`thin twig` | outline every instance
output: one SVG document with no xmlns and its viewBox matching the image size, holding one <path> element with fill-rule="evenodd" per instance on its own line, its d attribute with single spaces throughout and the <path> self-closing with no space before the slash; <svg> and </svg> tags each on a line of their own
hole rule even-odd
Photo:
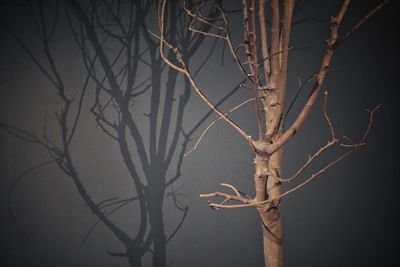
<svg viewBox="0 0 400 267">
<path fill-rule="evenodd" d="M 369 12 L 354 26 L 340 38 L 339 39 L 336 43 L 336 47 L 340 45 L 354 33 L 360 29 L 363 25 L 365 23 L 374 15 L 384 7 L 389 1 L 390 0 L 385 0 L 385 1 L 377 6 Z"/>
<path fill-rule="evenodd" d="M 217 123 L 222 120 L 222 117 L 219 117 L 219 118 L 210 123 L 201 134 L 195 144 L 189 151 L 185 152 L 184 157 L 185 157 L 195 151 L 205 135 L 210 128 Z M 226 112 L 225 115 L 228 115 L 237 109 L 250 102 L 254 100 L 254 97 L 243 102 L 231 109 Z"/>
</svg>

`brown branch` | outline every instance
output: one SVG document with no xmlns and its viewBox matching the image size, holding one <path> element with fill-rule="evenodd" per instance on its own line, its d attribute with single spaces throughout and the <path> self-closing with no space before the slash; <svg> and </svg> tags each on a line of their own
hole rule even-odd
<svg viewBox="0 0 400 267">
<path fill-rule="evenodd" d="M 287 109 L 283 118 L 283 122 L 284 124 L 286 120 L 295 103 L 302 92 L 306 86 L 312 82 L 317 76 L 317 72 L 316 74 L 310 75 L 303 83 L 299 74 L 297 74 L 298 84 L 299 88 L 298 88 L 296 93 L 292 100 L 291 100 L 289 105 Z M 330 72 L 344 69 L 344 67 L 338 67 L 334 68 L 329 68 L 328 73 Z"/>
<path fill-rule="evenodd" d="M 167 65 L 179 72 L 183 74 L 188 80 L 192 87 L 195 91 L 200 97 L 213 111 L 219 115 L 247 141 L 251 144 L 251 136 L 244 131 L 240 126 L 226 116 L 222 111 L 217 108 L 203 92 L 203 91 L 197 84 L 194 80 L 192 75 L 184 60 L 181 52 L 175 47 L 165 40 L 164 35 L 164 18 L 165 8 L 167 0 L 163 0 L 161 3 L 161 9 L 159 14 L 160 34 L 159 38 L 160 42 L 160 53 L 161 57 Z M 176 61 L 181 65 L 179 66 L 170 61 L 164 52 L 164 45 L 174 53 Z"/>
<path fill-rule="evenodd" d="M 330 162 L 322 168 L 316 172 L 311 175 L 301 183 L 296 186 L 273 198 L 262 201 L 242 204 L 228 205 L 223 204 L 209 203 L 210 207 L 214 208 L 241 208 L 245 207 L 258 206 L 270 203 L 290 194 L 302 188 L 314 179 L 319 175 L 325 172 L 330 168 L 335 165 L 342 160 L 347 157 L 355 151 L 361 146 L 363 146 L 372 126 L 374 113 L 379 109 L 381 105 L 377 105 L 373 110 L 366 110 L 369 114 L 369 121 L 367 127 L 358 143 L 348 146 L 350 149 L 342 154 L 334 160 Z M 221 195 L 216 195 L 210 194 L 217 197 Z"/>
<path fill-rule="evenodd" d="M 366 139 L 367 138 L 371 128 L 373 121 L 373 116 L 376 111 L 383 105 L 379 104 L 374 109 L 370 110 L 369 109 L 365 110 L 369 113 L 369 122 L 367 128 L 362 137 L 359 143 L 363 143 Z"/>
<path fill-rule="evenodd" d="M 253 88 L 255 103 L 258 130 L 259 132 L 259 140 L 264 140 L 265 136 L 265 126 L 263 122 L 263 117 L 262 117 L 260 100 L 259 95 L 260 82 L 259 75 L 259 68 L 257 52 L 257 34 L 255 18 L 255 1 L 251 1 L 250 11 L 251 25 L 249 32 L 248 22 L 245 21 L 245 36 L 247 43 L 247 48 L 250 48 L 250 52 L 247 57 L 250 63 L 251 74 L 252 73 L 254 77 Z M 243 8 L 245 8 L 247 0 L 244 0 L 243 3 L 244 3 Z M 247 11 L 243 13 L 247 15 Z"/>
<path fill-rule="evenodd" d="M 339 11 L 337 16 L 332 18 L 332 23 L 329 37 L 326 42 L 326 51 L 312 91 L 306 103 L 301 111 L 293 123 L 285 133 L 280 136 L 278 140 L 274 143 L 261 149 L 268 154 L 272 154 L 288 142 L 295 134 L 298 130 L 304 123 L 306 119 L 310 113 L 313 106 L 320 92 L 320 88 L 323 83 L 329 68 L 334 51 L 341 43 L 343 39 L 338 39 L 338 33 L 339 27 L 343 20 L 346 11 L 350 1 L 348 0 L 344 0 L 342 5 Z M 346 39 L 352 33 L 363 25 L 368 18 L 369 18 L 382 8 L 386 2 L 385 2 L 380 5 L 374 9 L 356 25 L 353 31 L 351 29 L 349 35 L 345 34 Z M 254 144 L 256 148 L 257 144 Z"/>
<path fill-rule="evenodd" d="M 332 19 L 329 37 L 326 42 L 326 50 L 322 62 L 321 66 L 311 93 L 307 101 L 300 112 L 295 120 L 289 128 L 277 139 L 275 143 L 270 144 L 264 147 L 260 147 L 261 151 L 268 154 L 272 154 L 279 149 L 289 141 L 303 124 L 310 113 L 313 106 L 316 101 L 325 78 L 329 68 L 335 47 L 335 44 L 337 40 L 339 27 L 341 24 L 349 3 L 349 0 L 344 0 L 344 1 L 337 15 L 338 16 L 333 17 Z M 253 146 L 258 150 L 257 146 L 254 142 Z"/>
<path fill-rule="evenodd" d="M 219 204 L 209 201 L 209 206 L 214 209 L 223 208 L 228 208 L 232 206 L 237 206 L 233 204 L 226 204 L 233 200 L 234 201 L 238 201 L 244 203 L 244 205 L 251 205 L 255 201 L 252 199 L 250 199 L 241 195 L 239 190 L 238 190 L 232 185 L 226 183 L 222 183 L 219 185 L 226 187 L 227 187 L 232 190 L 235 194 L 234 195 L 220 192 L 216 192 L 207 194 L 200 194 L 201 199 L 202 198 L 206 198 L 221 197 L 224 199 Z"/>
<path fill-rule="evenodd" d="M 183 60 L 183 56 L 176 47 L 175 47 L 165 40 L 164 34 L 165 28 L 165 18 L 164 20 L 165 14 L 165 9 L 167 1 L 168 0 L 164 0 L 160 2 L 160 4 L 161 9 L 159 11 L 159 20 L 160 36 L 157 38 L 160 40 L 160 44 L 159 48 L 160 52 L 160 55 L 164 61 L 168 66 L 181 73 L 185 72 L 185 64 Z M 176 59 L 181 66 L 180 67 L 174 63 L 169 60 L 168 56 L 165 55 L 164 50 L 164 46 L 165 44 L 170 51 L 174 54 Z M 152 35 L 157 36 L 150 31 L 149 31 Z"/>
<path fill-rule="evenodd" d="M 326 91 L 325 90 L 324 95 L 323 110 L 323 114 L 329 128 L 331 133 L 332 141 L 336 140 L 336 137 L 334 128 L 330 118 L 327 111 L 327 110 L 328 92 Z"/>
<path fill-rule="evenodd" d="M 274 112 L 275 115 L 270 123 L 267 135 L 270 138 L 277 132 L 280 124 L 281 124 L 283 108 L 287 81 L 288 58 L 289 50 L 289 44 L 292 22 L 293 11 L 294 5 L 294 0 L 285 0 L 283 4 L 284 6 L 283 19 L 283 23 L 281 31 L 281 41 L 279 50 L 283 52 L 280 55 L 280 68 L 277 72 L 278 78 L 277 76 L 278 81 L 275 81 L 278 90 L 277 95 L 277 100 L 276 109 Z"/>
<path fill-rule="evenodd" d="M 250 142 L 251 140 L 251 136 L 243 130 L 240 126 L 230 119 L 212 103 L 199 87 L 193 79 L 190 73 L 186 69 L 185 75 L 196 92 L 207 105 L 225 121 L 241 135 L 246 141 Z"/>
<path fill-rule="evenodd" d="M 323 115 L 330 131 L 331 135 L 331 140 L 325 145 L 321 147 L 311 156 L 310 155 L 308 159 L 298 170 L 298 171 L 288 178 L 273 177 L 277 180 L 282 183 L 290 183 L 292 182 L 302 174 L 313 162 L 315 160 L 324 152 L 335 145 L 337 145 L 342 146 L 342 145 L 336 137 L 334 128 L 330 118 L 327 111 L 328 93 L 326 90 L 324 93 L 323 111 Z M 351 145 L 346 145 L 346 147 L 352 148 L 364 145 L 363 137 L 359 143 Z"/>
<path fill-rule="evenodd" d="M 188 29 L 189 31 L 200 34 L 205 36 L 209 36 L 218 38 L 223 39 L 227 36 L 222 35 L 213 33 L 209 31 L 200 30 L 195 28 L 194 24 L 198 21 L 205 25 L 209 26 L 209 28 L 215 27 L 213 28 L 215 28 L 220 32 L 227 34 L 227 30 L 226 28 L 227 24 L 224 25 L 224 27 L 218 26 L 215 23 L 216 19 L 215 18 L 211 19 L 201 15 L 200 11 L 198 9 L 195 14 L 189 9 L 184 6 L 184 10 L 187 15 L 187 16 L 191 18 Z M 223 13 L 217 5 L 217 8 L 221 14 Z"/>
<path fill-rule="evenodd" d="M 192 32 L 195 33 L 201 34 L 205 36 L 216 37 L 214 38 L 224 39 L 227 37 L 219 34 L 214 33 L 206 32 L 193 28 L 194 27 L 190 24 L 188 29 Z"/>
<path fill-rule="evenodd" d="M 253 82 L 252 76 L 253 77 L 252 73 L 248 73 L 245 68 L 243 64 L 237 55 L 237 48 L 235 49 L 232 41 L 230 36 L 230 32 L 228 26 L 228 21 L 226 16 L 222 9 L 217 5 L 216 8 L 218 9 L 224 23 L 223 27 L 215 25 L 215 19 L 208 19 L 204 17 L 199 16 L 198 12 L 195 14 L 189 10 L 185 9 L 187 15 L 193 19 L 189 25 L 189 31 L 200 34 L 204 36 L 214 37 L 219 39 L 223 39 L 227 44 L 232 56 L 234 61 L 237 65 L 239 69 L 249 81 Z M 219 31 L 225 34 L 216 34 L 199 30 L 194 28 L 193 24 L 195 20 L 197 20 L 211 27 L 215 27 Z"/>
<path fill-rule="evenodd" d="M 252 73 L 248 73 L 245 68 L 244 65 L 239 58 L 237 54 L 238 49 L 243 46 L 245 46 L 245 44 L 241 44 L 235 48 L 234 47 L 230 34 L 230 32 L 228 28 L 228 21 L 224 13 L 221 10 L 221 15 L 225 24 L 226 33 L 226 37 L 225 40 L 228 45 L 229 51 L 230 51 L 234 61 L 238 67 L 239 69 L 244 75 L 247 81 L 254 82 L 253 78 Z"/>
<path fill-rule="evenodd" d="M 354 26 L 346 33 L 341 37 L 339 39 L 336 43 L 336 47 L 340 46 L 340 45 L 354 33 L 360 29 L 368 20 L 385 6 L 389 1 L 390 0 L 386 0 L 380 4 L 373 9 L 369 12 Z"/>
<path fill-rule="evenodd" d="M 271 8 L 271 43 L 271 54 L 277 54 L 278 51 L 280 51 L 279 44 L 279 33 L 280 29 L 279 12 L 279 4 L 278 0 L 271 0 L 270 4 Z M 271 89 L 276 90 L 278 89 L 278 81 L 280 68 L 279 63 L 279 57 L 275 56 L 271 58 L 271 68 L 270 85 Z"/>
<path fill-rule="evenodd" d="M 210 123 L 201 134 L 195 144 L 189 151 L 185 152 L 184 157 L 185 157 L 195 151 L 205 135 L 209 129 L 217 123 L 222 120 L 222 117 L 219 117 L 219 118 Z M 254 98 L 250 98 L 252 99 L 249 99 L 232 108 L 225 113 L 225 115 L 228 115 L 234 111 L 238 109 L 244 105 L 254 100 Z"/>
<path fill-rule="evenodd" d="M 252 83 L 254 82 L 252 74 L 248 72 L 244 66 L 245 66 L 239 58 L 237 54 L 239 49 L 245 45 L 246 44 L 242 44 L 238 45 L 235 49 L 233 43 L 230 37 L 230 34 L 228 34 L 226 40 L 226 42 L 228 45 L 229 50 L 233 58 L 233 60 L 236 64 L 245 77 L 245 79 L 251 82 Z"/>
<path fill-rule="evenodd" d="M 259 3 L 259 13 L 258 11 L 260 28 L 261 40 L 261 46 L 263 58 L 263 66 L 265 81 L 265 86 L 268 87 L 268 81 L 270 74 L 270 62 L 269 57 L 268 42 L 266 25 L 265 20 L 265 0 L 260 0 Z"/>
<path fill-rule="evenodd" d="M 194 13 L 189 9 L 185 6 L 184 5 L 184 10 L 187 15 L 192 18 L 190 25 L 193 25 L 196 20 L 197 20 L 209 26 L 214 27 L 219 30 L 224 31 L 225 31 L 225 28 L 223 27 L 217 26 L 214 22 L 218 20 L 215 18 L 209 18 L 202 15 L 201 14 L 199 10 L 196 11 L 196 13 Z M 219 7 L 217 5 L 217 8 L 221 11 Z"/>
</svg>

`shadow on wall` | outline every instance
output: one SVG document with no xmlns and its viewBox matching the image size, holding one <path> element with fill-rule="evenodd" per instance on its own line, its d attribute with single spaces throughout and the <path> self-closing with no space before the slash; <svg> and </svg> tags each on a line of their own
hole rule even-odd
<svg viewBox="0 0 400 267">
<path fill-rule="evenodd" d="M 0 123 L 1 128 L 19 140 L 38 145 L 47 152 L 49 159 L 25 170 L 11 186 L 9 193 L 9 210 L 15 225 L 21 233 L 26 234 L 13 214 L 12 193 L 22 181 L 34 171 L 52 164 L 57 166 L 73 183 L 77 192 L 85 204 L 97 218 L 85 236 L 83 242 L 87 240 L 97 225 L 103 224 L 123 246 L 122 251 L 107 251 L 112 256 L 127 258 L 131 266 L 141 266 L 144 255 L 150 255 L 154 266 L 162 267 L 167 266 L 166 248 L 168 243 L 180 229 L 187 215 L 188 207 L 178 201 L 176 191 L 170 190 L 167 195 L 172 198 L 175 208 L 181 212 L 180 218 L 176 220 L 176 225 L 167 235 L 163 212 L 166 190 L 181 178 L 182 160 L 192 136 L 202 123 L 211 115 L 210 111 L 186 132 L 183 127 L 184 112 L 190 98 L 190 88 L 187 82 L 182 85 L 176 72 L 166 67 L 159 55 L 158 39 L 149 30 L 156 19 L 156 1 L 111 2 L 107 1 L 92 2 L 86 5 L 74 0 L 68 0 L 63 6 L 56 2 L 35 2 L 18 5 L 3 5 L 1 28 L 33 63 L 36 69 L 47 80 L 38 85 L 58 95 L 54 103 L 54 111 L 45 112 L 45 119 L 34 123 L 43 126 L 42 132 L 36 135 L 37 129 L 27 131 L 27 125 L 16 127 L 11 117 Z M 106 143 L 116 147 L 124 164 L 125 172 L 129 177 L 130 197 L 110 197 L 99 200 L 87 184 L 93 178 L 86 175 L 80 154 L 86 150 L 84 138 L 93 134 L 85 124 L 94 119 L 103 136 L 96 140 L 99 147 Z M 204 36 L 194 36 L 182 26 L 188 22 L 178 1 L 169 3 L 168 38 L 179 41 L 189 60 L 204 40 Z M 134 220 L 133 225 L 122 227 L 120 222 L 113 220 L 111 216 L 133 202 L 136 206 L 132 209 L 125 209 Z M 65 48 L 75 53 L 71 63 L 61 61 L 64 52 L 61 48 Z M 16 14 L 26 14 L 25 20 L 17 21 Z M 203 67 L 210 57 L 212 52 L 204 58 L 199 68 Z M 219 102 L 221 103 L 236 91 L 238 86 Z M 75 64 L 79 72 L 64 67 Z M 145 117 L 139 111 L 146 108 Z M 98 176 L 102 166 L 96 166 Z M 207 31 L 210 27 L 206 25 L 201 29 Z M 99 155 L 87 155 L 96 159 Z M 48 100 L 42 99 L 41 106 Z M 3 86 L 8 78 L 1 81 Z M 12 15 L 5 15 L 6 10 Z M 215 10 L 210 10 L 211 17 Z M 63 34 L 68 31 L 68 38 Z"/>
</svg>

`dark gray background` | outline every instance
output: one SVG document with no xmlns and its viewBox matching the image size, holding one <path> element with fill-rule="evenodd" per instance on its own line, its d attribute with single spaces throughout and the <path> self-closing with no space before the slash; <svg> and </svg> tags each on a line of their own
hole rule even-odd
<svg viewBox="0 0 400 267">
<path fill-rule="evenodd" d="M 398 202 L 399 170 L 396 150 L 398 139 L 396 124 L 398 120 L 398 40 L 398 17 L 392 0 L 384 10 L 370 21 L 335 53 L 333 66 L 346 69 L 330 73 L 323 87 L 330 91 L 329 110 L 338 133 L 357 139 L 367 123 L 367 113 L 362 110 L 383 103 L 382 108 L 377 112 L 367 145 L 301 190 L 285 198 L 282 205 L 286 266 L 395 266 L 398 238 Z M 20 184 L 13 194 L 13 206 L 18 222 L 32 236 L 27 238 L 20 235 L 12 224 L 7 211 L 7 193 L 14 179 L 29 167 L 47 158 L 47 153 L 38 147 L 19 141 L 0 130 L 0 236 L 1 266 L 127 266 L 125 261 L 107 255 L 106 250 L 118 250 L 121 246 L 108 230 L 100 225 L 85 245 L 80 243 L 88 228 L 95 219 L 84 205 L 69 179 L 54 166 L 35 171 Z M 189 206 L 189 215 L 183 227 L 168 247 L 168 260 L 174 266 L 262 266 L 261 229 L 256 212 L 250 209 L 212 211 L 198 194 L 217 190 L 220 182 L 232 183 L 244 191 L 252 193 L 253 155 L 243 140 L 228 126 L 220 124 L 211 129 L 197 150 L 184 160 L 182 180 L 176 185 L 184 195 L 180 200 Z M 4 31 L 0 31 L 1 39 L 0 65 L 2 82 L 0 90 L 0 119 L 40 134 L 46 110 L 57 110 L 57 98 L 45 80 L 22 51 Z M 89 179 L 84 182 L 97 198 L 129 195 L 128 180 L 118 153 L 107 138 L 96 128 L 91 117 L 85 114 L 78 130 L 78 140 L 74 144 L 75 159 L 80 169 Z M 336 12 L 339 1 L 327 1 L 316 21 L 294 26 L 288 92 L 290 98 L 297 88 L 296 72 L 304 78 L 318 70 L 329 25 L 328 17 Z M 320 101 L 309 120 L 286 149 L 284 163 L 284 174 L 290 174 L 314 151 L 329 139 L 329 132 L 322 118 Z M 219 46 L 207 67 L 198 78 L 208 95 L 216 101 L 240 81 L 240 77 L 227 56 L 222 67 Z M 71 84 L 81 71 L 70 35 L 66 32 L 57 32 L 57 41 L 53 48 Z M 2 20 L 14 21 L 12 27 L 36 48 L 35 33 L 29 29 L 29 22 L 23 12 L 1 13 Z M 342 29 L 347 29 L 379 1 L 353 1 Z M 185 116 L 185 125 L 193 125 L 208 109 L 194 94 Z M 253 108 L 249 106 L 234 115 L 234 119 L 250 131 L 255 130 Z M 172 229 L 178 215 L 167 200 L 165 211 L 167 230 Z M 129 210 L 123 210 L 114 217 L 121 225 L 127 226 L 136 219 Z M 321 5 L 322 1 L 310 1 L 309 5 L 298 17 L 310 17 Z M 225 109 L 249 97 L 249 92 L 241 91 L 224 104 Z M 205 43 L 198 53 L 198 59 L 205 55 L 210 44 Z M 335 153 L 327 154 L 316 166 L 334 157 Z M 139 107 L 145 111 L 148 103 L 143 101 Z M 235 30 L 239 29 L 240 21 L 234 21 Z"/>
</svg>

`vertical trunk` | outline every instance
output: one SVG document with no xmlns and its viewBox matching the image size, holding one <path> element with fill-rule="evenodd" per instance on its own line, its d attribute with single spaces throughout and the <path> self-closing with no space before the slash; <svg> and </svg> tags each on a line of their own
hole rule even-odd
<svg viewBox="0 0 400 267">
<path fill-rule="evenodd" d="M 282 236 L 281 221 L 279 207 L 279 199 L 270 203 L 257 207 L 259 213 L 262 220 L 263 243 L 264 249 L 263 248 L 265 266 L 270 267 L 283 266 L 283 255 Z M 279 175 L 281 164 L 281 156 L 282 152 L 280 150 L 270 156 L 257 155 L 255 162 L 255 174 L 256 196 L 256 201 L 262 201 L 266 199 L 273 199 L 280 194 L 279 185 L 274 177 Z"/>
<path fill-rule="evenodd" d="M 264 248 L 263 248 L 265 267 L 272 267 L 283 266 L 283 253 L 281 225 L 280 212 L 278 208 L 274 208 L 262 214 L 263 226 L 263 244 Z"/>
</svg>

